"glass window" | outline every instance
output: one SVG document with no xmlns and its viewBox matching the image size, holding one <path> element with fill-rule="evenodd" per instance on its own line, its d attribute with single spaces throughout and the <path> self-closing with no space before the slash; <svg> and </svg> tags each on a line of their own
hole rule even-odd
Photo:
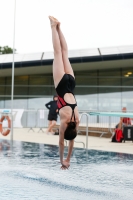
<svg viewBox="0 0 133 200">
<path fill-rule="evenodd" d="M 123 76 L 126 77 L 125 75 L 130 75 L 128 76 L 133 78 L 133 66 L 132 68 L 128 68 L 126 67 L 122 69 L 122 78 Z"/>
<path fill-rule="evenodd" d="M 28 76 L 15 76 L 14 79 L 14 85 L 28 85 Z M 11 77 L 7 77 L 6 79 L 6 83 L 7 85 L 11 85 L 12 83 L 12 78 Z"/>
<path fill-rule="evenodd" d="M 120 69 L 101 69 L 103 70 L 99 70 L 99 71 L 98 75 L 99 73 L 98 83 L 99 87 L 100 85 L 103 86 L 121 86 L 121 73 Z"/>
<path fill-rule="evenodd" d="M 0 77 L 0 85 L 5 85 L 5 78 L 4 77 Z"/>
<path fill-rule="evenodd" d="M 92 86 L 96 86 L 97 84 L 97 77 L 95 76 L 96 77 L 84 76 L 76 76 L 76 80 L 75 78 L 76 84 L 77 86 L 82 85 L 89 86 L 87 85 L 91 86 L 90 85 Z"/>
<path fill-rule="evenodd" d="M 131 109 L 133 110 L 133 68 L 116 69 L 109 69 L 105 69 L 88 71 L 81 71 L 75 72 L 76 82 L 75 92 L 76 98 L 78 104 L 79 110 L 98 110 L 121 111 L 122 106 L 126 106 L 128 110 Z M 54 86 L 52 74 L 39 74 L 41 75 L 19 76 L 15 76 L 14 81 L 14 108 L 34 109 L 45 108 L 45 104 L 50 100 L 52 100 L 53 96 L 56 92 Z M 10 76 L 5 78 L 1 77 L 0 82 L 1 87 L 0 88 L 0 107 L 11 108 L 11 83 L 12 81 Z M 74 64 L 78 66 L 82 64 Z M 6 96 L 5 102 L 3 101 Z"/>
<path fill-rule="evenodd" d="M 5 95 L 5 86 L 0 86 L 0 96 L 3 95 Z"/>
<path fill-rule="evenodd" d="M 126 88 L 122 89 L 122 107 L 126 107 L 127 109 L 127 111 L 132 112 L 133 112 L 133 89 L 129 88 Z"/>
<path fill-rule="evenodd" d="M 122 77 L 122 86 L 132 86 L 133 88 L 133 77 Z"/>
<path fill-rule="evenodd" d="M 119 69 L 114 69 L 116 68 L 112 69 L 105 69 L 99 70 L 99 77 L 105 76 L 110 77 L 112 77 L 113 79 L 114 76 L 121 77 L 121 70 Z"/>
<path fill-rule="evenodd" d="M 13 107 L 17 109 L 27 109 L 27 101 L 28 101 L 26 97 L 14 97 L 14 100 Z"/>
<path fill-rule="evenodd" d="M 23 97 L 14 97 L 13 104 L 13 108 L 16 109 L 27 109 L 27 98 Z M 10 97 L 6 97 L 5 100 L 5 108 L 11 108 L 11 98 Z"/>
<path fill-rule="evenodd" d="M 51 92 L 52 96 L 57 94 L 54 86 L 55 85 L 51 86 L 50 90 L 51 88 Z"/>
<path fill-rule="evenodd" d="M 14 95 L 19 95 L 23 96 L 24 95 L 28 95 L 28 86 L 24 87 L 26 86 L 18 87 L 20 86 L 15 86 L 14 89 Z"/>
<path fill-rule="evenodd" d="M 121 78 L 119 77 L 115 78 L 105 77 L 102 78 L 100 76 L 98 82 L 99 80 L 99 86 L 121 86 Z"/>
<path fill-rule="evenodd" d="M 35 95 L 33 96 L 41 95 L 39 96 L 48 95 L 52 95 L 52 92 L 51 87 L 45 87 L 40 86 L 36 87 L 29 87 L 29 95 Z"/>
<path fill-rule="evenodd" d="M 3 109 L 5 104 L 5 102 L 4 97 L 0 97 L 0 108 Z"/>
<path fill-rule="evenodd" d="M 111 88 L 106 87 L 102 88 L 99 88 L 98 101 L 98 109 L 104 111 L 117 111 L 121 110 L 121 88 L 119 87 Z"/>
<path fill-rule="evenodd" d="M 5 94 L 7 95 L 11 95 L 11 85 L 7 86 L 6 85 L 6 89 Z"/>
<path fill-rule="evenodd" d="M 53 83 L 53 79 L 52 75 L 35 75 L 37 76 L 33 75 L 35 76 L 30 76 L 29 79 L 29 85 L 52 85 Z"/>
<path fill-rule="evenodd" d="M 52 98 L 44 96 L 45 97 L 39 98 L 29 98 L 28 101 L 28 109 L 42 109 L 40 108 L 45 109 L 46 109 L 45 104 L 50 101 L 52 100 Z"/>
<path fill-rule="evenodd" d="M 11 85 L 12 83 L 12 78 L 10 77 L 6 77 L 6 85 Z"/>
<path fill-rule="evenodd" d="M 126 69 L 122 69 L 122 86 L 133 86 L 133 68 L 124 68 Z"/>
<path fill-rule="evenodd" d="M 88 76 L 93 77 L 91 76 L 96 77 L 97 75 L 97 70 L 92 71 L 90 70 L 88 71 L 79 71 L 75 72 L 75 76 L 77 79 L 77 76 Z M 81 63 L 80 66 L 81 68 Z M 88 65 L 88 67 L 89 67 L 89 66 Z"/>
<path fill-rule="evenodd" d="M 75 89 L 75 95 L 84 95 L 88 94 L 86 95 L 91 94 L 97 94 L 97 87 L 84 86 L 80 87 L 82 86 L 77 86 Z"/>
<path fill-rule="evenodd" d="M 10 109 L 11 107 L 11 97 L 5 97 L 5 107 L 6 109 Z"/>
<path fill-rule="evenodd" d="M 14 85 L 28 85 L 28 81 L 29 77 L 27 76 L 15 76 L 14 81 Z"/>
<path fill-rule="evenodd" d="M 78 107 L 78 109 L 83 111 L 84 109 L 84 111 L 91 110 L 97 110 L 97 94 L 89 94 L 87 95 L 76 95 L 76 99 Z"/>
</svg>

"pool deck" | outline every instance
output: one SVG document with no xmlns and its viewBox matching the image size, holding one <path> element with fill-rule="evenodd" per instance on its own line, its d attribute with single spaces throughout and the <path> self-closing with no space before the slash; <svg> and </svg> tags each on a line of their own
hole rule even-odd
<svg viewBox="0 0 133 200">
<path fill-rule="evenodd" d="M 38 128 L 34 129 L 34 133 L 31 129 L 30 132 L 28 128 L 14 128 L 13 133 L 13 140 L 19 141 L 23 141 L 37 143 L 42 143 L 47 144 L 58 145 L 58 141 L 59 137 L 58 135 L 49 135 L 44 132 L 44 134 L 42 131 L 38 132 L 39 130 Z M 88 149 L 93 149 L 98 150 L 109 151 L 113 152 L 126 153 L 133 154 L 133 143 L 129 141 L 127 141 L 124 143 L 112 143 L 110 138 L 104 138 L 89 136 L 88 139 Z M 85 143 L 86 145 L 86 136 L 77 135 L 76 141 L 81 141 Z M 82 143 L 76 143 L 75 141 L 74 147 L 84 148 Z M 0 134 L 0 139 L 6 139 L 10 140 L 11 134 L 5 137 Z M 45 129 L 42 130 L 45 131 Z"/>
</svg>

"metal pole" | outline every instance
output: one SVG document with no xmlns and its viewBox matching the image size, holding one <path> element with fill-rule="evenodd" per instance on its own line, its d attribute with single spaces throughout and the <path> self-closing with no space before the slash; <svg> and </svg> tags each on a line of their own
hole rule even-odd
<svg viewBox="0 0 133 200">
<path fill-rule="evenodd" d="M 87 116 L 86 117 L 86 149 L 88 149 L 88 114 L 86 113 L 82 113 L 80 117 L 79 121 L 81 121 L 83 115 Z"/>
<path fill-rule="evenodd" d="M 109 132 L 111 129 L 111 116 L 109 116 Z"/>
<path fill-rule="evenodd" d="M 109 116 L 109 132 L 112 134 L 111 139 L 113 137 L 113 133 L 111 129 L 111 116 Z"/>
<path fill-rule="evenodd" d="M 86 149 L 88 149 L 88 114 L 86 114 L 86 124 L 87 122 L 86 127 Z"/>
<path fill-rule="evenodd" d="M 13 141 L 13 102 L 14 88 L 14 61 L 15 47 L 15 25 L 16 11 L 16 0 L 14 0 L 14 22 L 13 37 L 13 55 L 12 70 L 12 80 L 11 95 L 11 116 L 12 114 L 11 120 L 12 118 L 11 127 L 11 141 Z"/>
</svg>

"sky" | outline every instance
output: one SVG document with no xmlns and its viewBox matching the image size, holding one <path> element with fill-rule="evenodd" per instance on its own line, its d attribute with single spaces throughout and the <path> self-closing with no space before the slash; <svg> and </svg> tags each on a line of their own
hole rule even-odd
<svg viewBox="0 0 133 200">
<path fill-rule="evenodd" d="M 61 23 L 61 28 L 65 36 L 68 46 L 69 50 L 87 49 L 117 46 L 133 45 L 133 0 L 16 0 L 16 7 L 15 30 L 15 48 L 17 51 L 17 53 L 31 53 L 46 52 L 53 51 L 51 36 L 51 30 L 49 21 L 48 16 L 51 15 L 57 18 Z M 0 0 L 0 46 L 5 46 L 7 45 L 13 48 L 14 12 L 14 8 L 15 0 Z"/>
</svg>

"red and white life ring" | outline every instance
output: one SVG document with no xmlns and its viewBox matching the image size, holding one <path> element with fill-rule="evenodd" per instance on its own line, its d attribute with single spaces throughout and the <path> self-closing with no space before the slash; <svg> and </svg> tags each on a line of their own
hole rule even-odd
<svg viewBox="0 0 133 200">
<path fill-rule="evenodd" d="M 3 136 L 7 136 L 10 132 L 11 128 L 11 121 L 9 117 L 10 116 L 2 116 L 0 120 L 0 131 Z M 5 118 L 6 118 L 8 122 L 8 126 L 7 130 L 3 131 L 2 123 Z"/>
</svg>

